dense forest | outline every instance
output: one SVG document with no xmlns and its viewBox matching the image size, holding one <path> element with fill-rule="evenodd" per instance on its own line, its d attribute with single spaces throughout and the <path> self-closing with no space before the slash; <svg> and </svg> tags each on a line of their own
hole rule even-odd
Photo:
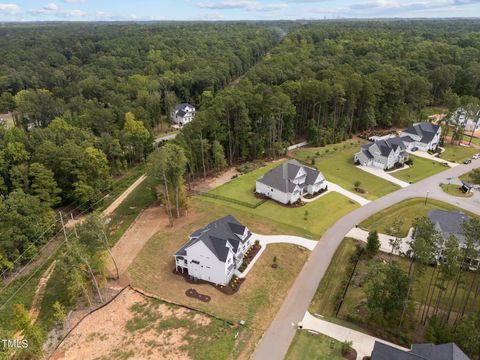
<svg viewBox="0 0 480 360">
<path fill-rule="evenodd" d="M 222 144 L 228 163 L 278 155 L 293 140 L 306 139 L 317 146 L 340 141 L 359 131 L 376 127 L 404 126 L 425 116 L 422 110 L 427 106 L 445 106 L 452 110 L 460 104 L 478 103 L 480 92 L 480 21 L 467 21 L 341 21 L 310 23 L 291 32 L 258 64 L 253 67 L 235 89 L 224 91 L 198 114 L 197 121 L 185 129 L 181 141 L 189 159 L 193 173 L 201 173 L 204 168 L 215 169 L 218 157 L 217 142 Z M 199 147 L 205 152 L 205 157 L 198 151 Z"/>
<path fill-rule="evenodd" d="M 23 254 L 21 261 L 28 260 L 55 231 L 53 210 L 56 206 L 72 203 L 82 209 L 93 207 L 112 186 L 112 176 L 131 165 L 144 161 L 153 148 L 153 129 L 176 103 L 188 101 L 200 107 L 205 99 L 211 98 L 233 79 L 243 74 L 280 40 L 280 29 L 270 24 L 80 24 L 14 25 L 0 28 L 0 44 L 3 54 L 0 60 L 0 112 L 14 111 L 16 127 L 0 128 L 0 271 L 12 269 L 14 260 Z"/>
</svg>

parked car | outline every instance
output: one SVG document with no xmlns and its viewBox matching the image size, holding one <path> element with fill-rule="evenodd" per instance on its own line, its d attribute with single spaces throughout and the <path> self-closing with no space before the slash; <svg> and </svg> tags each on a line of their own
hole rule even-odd
<svg viewBox="0 0 480 360">
<path fill-rule="evenodd" d="M 469 164 L 473 161 L 470 159 L 468 159 L 464 161 L 463 164 Z"/>
<path fill-rule="evenodd" d="M 474 155 L 472 157 L 473 160 L 480 159 L 480 153 L 478 153 Z"/>
<path fill-rule="evenodd" d="M 417 151 L 418 149 L 418 147 L 414 147 L 410 150 L 413 152 Z"/>
</svg>

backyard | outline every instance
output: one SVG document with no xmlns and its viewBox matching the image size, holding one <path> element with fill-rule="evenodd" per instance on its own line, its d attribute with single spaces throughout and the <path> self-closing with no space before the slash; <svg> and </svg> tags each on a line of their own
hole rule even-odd
<svg viewBox="0 0 480 360">
<path fill-rule="evenodd" d="M 310 166 L 313 166 L 320 170 L 328 181 L 335 183 L 349 191 L 355 192 L 354 182 L 360 181 L 360 187 L 366 192 L 360 195 L 368 199 L 373 200 L 399 189 L 397 185 L 361 170 L 356 167 L 353 161 L 354 154 L 358 152 L 363 141 L 361 140 L 348 140 L 342 143 L 315 148 L 304 148 L 293 151 L 293 156 L 298 160 Z"/>
<path fill-rule="evenodd" d="M 311 359 L 322 360 L 339 360 L 344 359 L 341 353 L 342 343 L 325 335 L 311 333 L 305 330 L 298 330 L 290 346 L 287 354 L 284 360 L 307 360 Z"/>
<path fill-rule="evenodd" d="M 401 228 L 401 236 L 404 237 L 408 234 L 409 229 L 413 223 L 414 219 L 418 217 L 427 216 L 429 211 L 433 209 L 438 209 L 448 211 L 462 211 L 474 217 L 475 215 L 447 203 L 431 199 L 428 199 L 426 203 L 424 198 L 417 198 L 405 200 L 382 211 L 361 222 L 360 227 L 372 230 L 376 230 L 381 233 L 389 233 L 391 227 L 394 223 L 396 219 L 403 219 L 403 224 Z"/>
<path fill-rule="evenodd" d="M 441 155 L 442 159 L 459 163 L 463 162 L 465 160 L 471 158 L 475 154 L 480 152 L 479 148 L 475 148 L 464 146 L 455 145 L 449 144 L 444 144 L 445 151 Z"/>
<path fill-rule="evenodd" d="M 439 162 L 427 159 L 412 155 L 410 155 L 410 159 L 413 161 L 413 165 L 412 165 L 407 169 L 393 172 L 391 175 L 397 178 L 406 182 L 410 182 L 414 183 L 438 173 L 448 169 Z"/>
<path fill-rule="evenodd" d="M 165 228 L 149 240 L 129 269 L 129 275 L 132 285 L 166 300 L 181 304 L 213 314 L 223 319 L 235 322 L 246 320 L 246 329 L 240 333 L 238 343 L 242 344 L 233 350 L 236 358 L 248 358 L 261 334 L 269 325 L 293 282 L 309 255 L 309 251 L 290 244 L 276 244 L 268 246 L 251 271 L 237 293 L 231 296 L 223 294 L 209 284 L 193 285 L 199 293 L 211 296 L 211 302 L 204 303 L 185 295 L 185 291 L 193 286 L 174 273 L 173 253 L 184 243 L 191 232 L 224 215 L 231 214 L 255 232 L 267 234 L 297 234 L 298 230 L 283 223 L 262 217 L 248 211 L 237 209 L 218 202 L 196 197 L 191 200 L 188 216 L 176 221 L 174 228 Z M 276 257 L 277 268 L 271 267 L 274 257 Z"/>
</svg>

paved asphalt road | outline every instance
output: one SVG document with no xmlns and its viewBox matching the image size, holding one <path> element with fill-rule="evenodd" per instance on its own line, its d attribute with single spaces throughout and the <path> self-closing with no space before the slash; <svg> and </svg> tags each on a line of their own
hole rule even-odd
<svg viewBox="0 0 480 360">
<path fill-rule="evenodd" d="M 255 360 L 279 360 L 284 358 L 296 331 L 296 326 L 292 325 L 301 321 L 332 258 L 336 249 L 350 229 L 372 215 L 405 199 L 419 197 L 425 197 L 428 191 L 428 197 L 450 203 L 469 211 L 480 215 L 480 202 L 476 196 L 472 198 L 460 198 L 449 196 L 440 189 L 439 184 L 448 182 L 447 178 L 459 176 L 471 170 L 480 166 L 480 160 L 476 160 L 468 165 L 461 165 L 454 167 L 402 189 L 389 194 L 357 209 L 348 214 L 336 222 L 330 229 L 326 231 L 313 251 L 286 297 L 279 311 L 268 329 L 258 344 L 252 357 Z"/>
</svg>

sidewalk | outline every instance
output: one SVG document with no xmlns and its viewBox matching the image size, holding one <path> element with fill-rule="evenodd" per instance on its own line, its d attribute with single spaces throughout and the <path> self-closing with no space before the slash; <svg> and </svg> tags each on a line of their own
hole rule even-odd
<svg viewBox="0 0 480 360">
<path fill-rule="evenodd" d="M 361 360 L 365 356 L 370 356 L 374 346 L 375 341 L 381 342 L 405 351 L 410 350 L 367 334 L 345 327 L 327 321 L 313 316 L 307 311 L 305 314 L 301 323 L 303 329 L 315 331 L 328 336 L 342 342 L 347 341 L 352 341 L 352 346 L 357 352 L 357 360 Z"/>
<path fill-rule="evenodd" d="M 394 176 L 390 175 L 384 171 L 384 170 L 368 166 L 357 165 L 357 168 L 376 176 L 398 185 L 403 188 L 407 188 L 410 184 L 394 177 Z"/>
<path fill-rule="evenodd" d="M 327 180 L 328 190 L 317 196 L 313 198 L 309 199 L 302 197 L 302 201 L 306 203 L 312 202 L 325 195 L 333 191 L 341 194 L 358 203 L 363 206 L 371 202 L 368 200 L 356 194 L 345 189 L 334 183 L 328 181 Z"/>
<path fill-rule="evenodd" d="M 243 279 L 253 267 L 264 251 L 269 244 L 284 243 L 292 244 L 304 247 L 311 251 L 314 249 L 318 242 L 315 240 L 311 240 L 304 238 L 296 236 L 284 235 L 264 235 L 252 233 L 252 237 L 253 241 L 259 240 L 261 247 L 260 251 L 256 254 L 255 258 L 251 261 L 243 273 L 242 273 L 237 270 L 235 271 L 235 275 Z"/>
<path fill-rule="evenodd" d="M 369 232 L 360 228 L 353 227 L 345 236 L 348 237 L 365 242 L 367 242 Z M 380 246 L 380 251 L 387 253 L 389 253 L 393 250 L 388 240 L 395 238 L 393 236 L 385 234 L 379 234 Z M 400 253 L 406 253 L 409 249 L 408 241 L 409 242 L 412 240 L 413 228 L 410 228 L 407 237 L 403 238 L 400 246 Z M 395 251 L 394 254 L 399 255 L 399 251 Z"/>
</svg>

